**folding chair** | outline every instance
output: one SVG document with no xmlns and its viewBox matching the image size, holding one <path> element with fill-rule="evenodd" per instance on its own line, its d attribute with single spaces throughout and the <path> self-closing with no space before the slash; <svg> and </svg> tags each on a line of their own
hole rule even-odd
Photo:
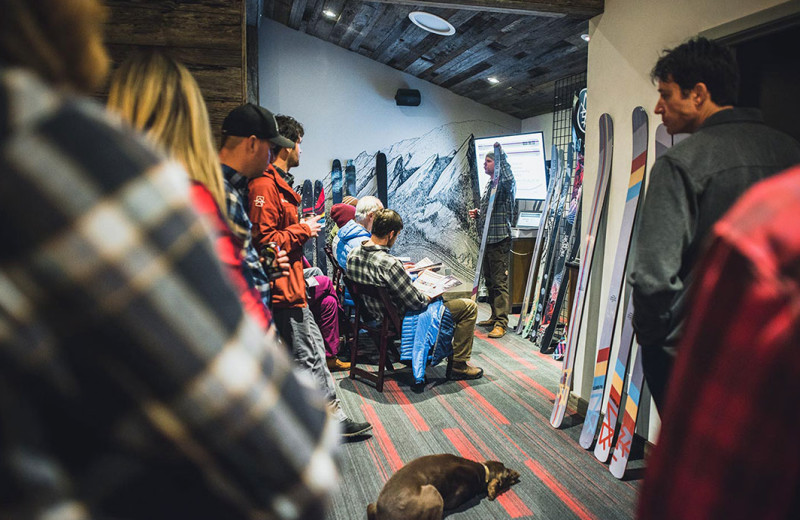
<svg viewBox="0 0 800 520">
<path fill-rule="evenodd" d="M 399 358 L 399 353 L 396 348 L 393 341 L 401 336 L 402 328 L 402 320 L 385 287 L 356 283 L 345 275 L 343 281 L 356 305 L 352 325 L 353 342 L 351 348 L 351 359 L 350 378 L 355 379 L 357 375 L 376 384 L 376 389 L 381 393 L 383 389 L 384 375 L 385 369 L 394 370 L 392 363 L 388 356 L 389 349 Z M 359 339 L 359 330 L 366 330 L 373 338 L 378 348 L 379 360 L 377 375 L 373 373 L 357 367 L 357 362 Z M 382 303 L 382 316 L 378 317 L 377 325 L 373 323 L 368 323 L 364 317 L 368 315 L 363 300 L 364 296 L 374 298 Z"/>
</svg>

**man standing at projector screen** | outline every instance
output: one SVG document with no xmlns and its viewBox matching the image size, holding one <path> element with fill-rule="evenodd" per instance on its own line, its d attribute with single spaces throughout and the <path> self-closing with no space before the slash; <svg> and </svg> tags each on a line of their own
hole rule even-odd
<svg viewBox="0 0 800 520">
<path fill-rule="evenodd" d="M 508 315 L 510 304 L 508 284 L 509 256 L 511 245 L 511 223 L 514 210 L 516 186 L 514 177 L 510 169 L 506 168 L 501 173 L 498 183 L 495 203 L 491 216 L 486 245 L 483 273 L 488 293 L 488 299 L 492 311 L 489 319 L 480 322 L 476 325 L 492 329 L 487 336 L 491 338 L 499 338 L 505 335 L 508 323 Z M 488 183 L 481 200 L 480 209 L 469 209 L 470 218 L 479 219 L 478 230 L 484 229 L 484 219 L 488 209 L 490 187 Z M 495 153 L 487 153 L 484 162 L 484 171 L 491 179 L 495 171 Z"/>
</svg>

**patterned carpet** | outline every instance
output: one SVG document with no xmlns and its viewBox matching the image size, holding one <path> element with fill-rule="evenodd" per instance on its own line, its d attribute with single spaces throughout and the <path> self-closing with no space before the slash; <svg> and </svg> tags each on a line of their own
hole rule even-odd
<svg viewBox="0 0 800 520">
<path fill-rule="evenodd" d="M 488 339 L 484 330 L 477 330 L 473 351 L 473 363 L 485 369 L 485 378 L 473 381 L 445 381 L 445 364 L 428 369 L 428 383 L 423 391 L 414 391 L 410 385 L 413 379 L 407 367 L 387 377 L 383 393 L 376 392 L 372 384 L 359 380 L 353 381 L 344 373 L 336 374 L 339 396 L 346 411 L 355 419 L 367 418 L 374 426 L 373 436 L 343 445 L 339 455 L 341 474 L 340 489 L 332 496 L 327 518 L 341 520 L 366 519 L 366 505 L 375 501 L 386 480 L 406 463 L 422 455 L 451 453 L 475 460 L 499 460 L 522 475 L 520 482 L 493 501 L 479 496 L 456 510 L 444 512 L 447 519 L 475 520 L 517 518 L 558 519 L 632 519 L 642 465 L 641 454 L 633 454 L 626 480 L 619 481 L 610 474 L 606 465 L 596 460 L 592 452 L 582 449 L 578 444 L 582 418 L 570 409 L 561 429 L 554 430 L 548 422 L 562 363 L 538 353 L 531 343 L 511 333 L 498 340 Z M 488 307 L 481 303 L 479 321 L 488 317 Z"/>
</svg>

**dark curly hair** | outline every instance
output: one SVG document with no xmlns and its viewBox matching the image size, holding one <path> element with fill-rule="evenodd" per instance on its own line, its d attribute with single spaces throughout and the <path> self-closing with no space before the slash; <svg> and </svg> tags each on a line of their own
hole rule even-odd
<svg viewBox="0 0 800 520">
<path fill-rule="evenodd" d="M 670 80 L 676 82 L 685 96 L 697 83 L 705 83 L 713 102 L 721 106 L 732 105 L 736 103 L 739 85 L 739 75 L 737 62 L 733 52 L 727 47 L 704 38 L 696 38 L 670 50 L 666 49 L 653 68 L 650 75 L 653 81 L 660 80 L 666 82 Z"/>
<path fill-rule="evenodd" d="M 292 117 L 284 115 L 277 115 L 275 118 L 278 125 L 278 129 L 280 134 L 295 143 L 302 137 L 304 136 L 304 128 L 299 122 Z M 279 146 L 273 146 L 272 150 L 274 156 L 283 148 Z"/>
</svg>

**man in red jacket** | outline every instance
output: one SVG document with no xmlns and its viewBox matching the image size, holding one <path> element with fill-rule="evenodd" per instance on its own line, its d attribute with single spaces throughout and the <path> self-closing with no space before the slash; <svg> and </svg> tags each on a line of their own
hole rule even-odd
<svg viewBox="0 0 800 520">
<path fill-rule="evenodd" d="M 253 225 L 252 230 L 253 239 L 259 251 L 266 243 L 274 242 L 289 255 L 290 267 L 289 276 L 274 281 L 272 289 L 273 316 L 275 324 L 281 336 L 290 346 L 297 362 L 311 373 L 328 397 L 331 411 L 339 419 L 344 437 L 361 436 L 373 427 L 367 422 L 355 422 L 346 416 L 336 395 L 335 384 L 327 365 L 322 335 L 308 306 L 303 271 L 303 244 L 310 238 L 317 236 L 321 229 L 319 222 L 321 215 L 300 221 L 297 213 L 301 198 L 290 186 L 292 179 L 288 173 L 273 163 L 262 173 L 249 180 L 249 216 Z M 298 165 L 302 138 L 302 126 L 293 119 L 284 117 L 279 133 L 295 144 L 292 149 L 277 143 L 273 148 L 273 157 L 284 156 L 286 166 L 291 167 Z"/>
</svg>

